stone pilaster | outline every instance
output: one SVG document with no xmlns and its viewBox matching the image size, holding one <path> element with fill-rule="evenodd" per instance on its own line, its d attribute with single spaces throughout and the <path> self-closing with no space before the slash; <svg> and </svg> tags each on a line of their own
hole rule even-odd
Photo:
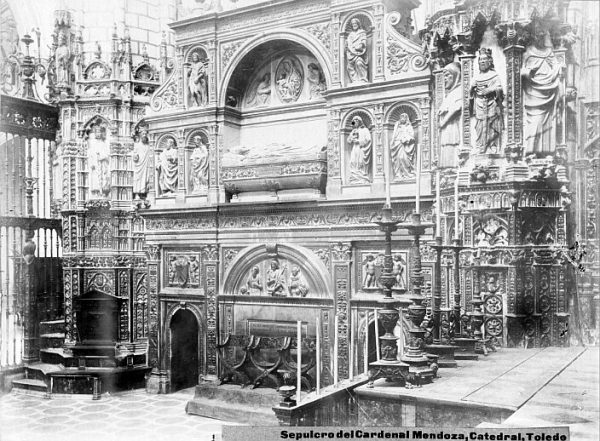
<svg viewBox="0 0 600 441">
<path fill-rule="evenodd" d="M 343 49 L 343 41 L 340 32 L 340 13 L 333 13 L 331 19 L 331 35 L 332 49 L 333 69 L 332 78 L 333 88 L 341 88 L 341 79 L 343 75 L 342 69 L 344 52 Z"/>
<path fill-rule="evenodd" d="M 376 104 L 373 109 L 375 118 L 374 123 L 374 167 L 373 174 L 372 193 L 377 194 L 382 194 L 383 196 L 385 186 L 384 185 L 385 180 L 384 169 L 384 165 L 386 162 L 384 159 L 385 150 L 384 143 L 384 138 L 383 134 L 384 130 L 383 121 L 383 104 Z"/>
<path fill-rule="evenodd" d="M 215 245 L 205 245 L 202 249 L 202 253 L 204 288 L 206 299 L 206 330 L 207 334 L 206 341 L 206 357 L 207 363 L 204 374 L 209 377 L 216 377 L 218 373 L 217 358 L 217 333 L 218 325 L 216 292 L 218 284 L 218 247 Z"/>
<path fill-rule="evenodd" d="M 432 127 L 431 141 L 432 149 L 431 156 L 432 166 L 439 166 L 440 148 L 439 129 L 440 131 L 438 113 L 445 96 L 445 92 L 444 75 L 442 70 L 435 70 L 433 73 L 434 77 L 433 106 L 433 114 L 431 127 Z"/>
<path fill-rule="evenodd" d="M 349 370 L 349 350 L 350 308 L 349 304 L 351 285 L 351 245 L 348 243 L 339 243 L 331 247 L 332 263 L 335 289 L 334 298 L 335 315 L 338 317 L 338 326 L 337 330 L 338 336 L 338 379 L 343 379 L 348 378 Z M 330 333 L 330 339 L 333 339 L 333 333 Z"/>
<path fill-rule="evenodd" d="M 343 141 L 341 141 L 340 124 L 341 126 L 340 113 L 339 109 L 330 109 L 328 116 L 328 131 L 327 164 L 328 173 L 327 186 L 327 194 L 332 196 L 340 194 L 342 182 L 341 177 L 341 157 L 343 153 Z"/>
<path fill-rule="evenodd" d="M 161 316 L 160 303 L 158 297 L 160 286 L 160 245 L 147 245 L 148 290 L 148 363 L 152 370 L 151 375 L 148 379 L 146 385 L 146 392 L 156 394 L 167 393 L 169 388 L 168 379 L 164 366 L 161 366 L 163 358 L 161 353 L 162 349 L 159 343 L 162 337 L 160 327 Z"/>
<path fill-rule="evenodd" d="M 219 141 L 220 143 L 219 127 L 216 123 L 209 127 L 209 178 L 208 201 L 209 204 L 215 204 L 218 202 L 219 192 L 219 184 L 218 180 L 219 172 Z"/>
<path fill-rule="evenodd" d="M 216 71 L 217 49 L 216 40 L 209 40 L 208 45 L 208 54 L 209 62 L 207 71 L 208 79 L 208 102 L 209 106 L 217 106 L 217 84 L 216 77 L 217 73 Z"/>
<path fill-rule="evenodd" d="M 384 26 L 383 22 L 384 18 L 384 8 L 382 4 L 376 4 L 374 10 L 374 33 L 373 37 L 374 45 L 374 56 L 372 57 L 372 61 L 375 65 L 375 69 L 373 71 L 373 82 L 381 81 L 385 80 L 384 67 L 385 60 L 384 53 L 385 40 L 384 33 Z"/>
</svg>

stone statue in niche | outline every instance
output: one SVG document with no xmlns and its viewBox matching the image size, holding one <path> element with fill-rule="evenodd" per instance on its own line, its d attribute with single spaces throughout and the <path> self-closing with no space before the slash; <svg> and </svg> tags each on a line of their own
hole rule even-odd
<svg viewBox="0 0 600 441">
<path fill-rule="evenodd" d="M 175 140 L 171 138 L 168 138 L 166 147 L 159 155 L 156 167 L 158 174 L 158 179 L 160 194 L 163 195 L 170 193 L 175 193 L 177 189 L 178 179 L 178 153 L 176 147 Z"/>
<path fill-rule="evenodd" d="M 363 288 L 376 288 L 376 263 L 375 256 L 371 254 L 368 254 L 363 262 L 363 271 L 364 275 L 363 280 Z"/>
<path fill-rule="evenodd" d="M 56 72 L 56 76 L 57 84 L 62 85 L 68 84 L 70 80 L 71 64 L 72 55 L 68 43 L 68 38 L 65 30 L 61 30 L 58 35 L 58 45 L 55 52 Z"/>
<path fill-rule="evenodd" d="M 191 62 L 190 69 L 188 73 L 188 85 L 190 96 L 190 106 L 206 106 L 208 102 L 208 80 L 205 61 L 201 60 L 198 52 L 193 52 L 191 58 Z"/>
<path fill-rule="evenodd" d="M 324 75 L 319 66 L 315 63 L 308 63 L 308 73 L 307 77 L 309 84 L 309 93 L 310 91 L 309 99 L 313 100 L 321 98 L 322 94 L 326 89 L 326 83 Z"/>
<path fill-rule="evenodd" d="M 286 102 L 296 102 L 301 93 L 304 79 L 303 78 L 302 67 L 298 61 L 291 57 L 286 57 L 279 64 L 276 71 L 276 90 L 281 101 Z"/>
<path fill-rule="evenodd" d="M 557 114 L 557 107 L 561 101 L 559 97 L 560 93 L 560 80 L 562 67 L 556 59 L 552 47 L 547 45 L 548 36 L 546 30 L 537 30 L 533 46 L 528 47 L 523 57 L 523 65 L 521 71 L 523 82 L 523 98 L 525 122 L 524 127 L 525 153 L 529 154 L 536 153 L 546 153 L 553 150 L 553 141 L 552 132 L 555 125 L 555 118 Z"/>
<path fill-rule="evenodd" d="M 346 45 L 346 55 L 347 59 L 346 66 L 350 82 L 351 83 L 364 83 L 368 82 L 368 64 L 367 59 L 368 55 L 367 50 L 367 36 L 366 31 L 362 28 L 362 24 L 358 18 L 353 18 L 350 23 L 352 30 L 347 36 Z"/>
<path fill-rule="evenodd" d="M 144 129 L 139 135 L 134 135 L 134 148 L 132 153 L 133 169 L 133 193 L 136 199 L 144 198 L 148 192 L 149 184 L 149 174 L 150 150 L 147 133 Z"/>
<path fill-rule="evenodd" d="M 208 157 L 209 155 L 207 147 L 200 136 L 195 136 L 193 140 L 195 147 L 190 157 L 191 167 L 191 189 L 192 193 L 197 193 L 208 187 Z"/>
<path fill-rule="evenodd" d="M 285 265 L 281 267 L 278 261 L 275 259 L 271 261 L 269 270 L 266 272 L 267 280 L 266 284 L 267 292 L 270 296 L 281 297 L 286 296 L 286 284 L 285 273 L 287 269 Z"/>
<path fill-rule="evenodd" d="M 502 132 L 504 128 L 503 113 L 503 106 L 504 92 L 498 75 L 495 71 L 493 61 L 491 49 L 483 48 L 479 50 L 479 73 L 474 75 L 470 88 L 471 102 L 471 114 L 475 116 L 475 137 L 477 153 L 498 153 L 501 146 Z"/>
<path fill-rule="evenodd" d="M 106 128 L 99 124 L 93 126 L 88 142 L 88 155 L 89 183 L 90 197 L 93 199 L 104 198 L 109 195 L 111 186 L 110 179 L 110 152 L 109 143 L 106 134 Z"/>
<path fill-rule="evenodd" d="M 190 262 L 187 256 L 181 255 L 179 256 L 173 256 L 170 258 L 169 273 L 169 281 L 171 286 L 186 287 L 189 281 L 190 273 Z"/>
<path fill-rule="evenodd" d="M 461 141 L 460 128 L 460 118 L 462 106 L 461 70 L 460 63 L 454 62 L 448 65 L 443 69 L 444 81 L 444 85 L 446 92 L 446 96 L 442 102 L 439 110 L 440 144 L 440 148 L 439 167 L 456 167 L 458 160 L 458 149 Z"/>
<path fill-rule="evenodd" d="M 260 275 L 260 271 L 258 266 L 254 266 L 251 271 L 247 279 L 247 293 L 251 295 L 262 295 L 263 287 Z"/>
<path fill-rule="evenodd" d="M 392 162 L 394 181 L 399 181 L 408 178 L 413 178 L 415 175 L 416 154 L 417 150 L 414 129 L 408 116 L 406 113 L 402 113 L 395 125 L 392 138 L 390 145 L 390 153 Z"/>
<path fill-rule="evenodd" d="M 406 289 L 406 263 L 404 259 L 401 254 L 395 254 L 393 257 L 393 263 L 392 272 L 394 276 L 395 280 L 393 287 L 400 289 Z"/>
<path fill-rule="evenodd" d="M 270 73 L 265 73 L 260 81 L 256 85 L 249 93 L 246 99 L 246 105 L 249 107 L 257 107 L 266 106 L 270 104 L 271 98 L 271 77 Z"/>
<path fill-rule="evenodd" d="M 309 292 L 308 284 L 307 283 L 298 266 L 293 266 L 291 270 L 290 280 L 289 285 L 289 290 L 290 296 L 295 297 L 306 297 Z"/>
<path fill-rule="evenodd" d="M 372 140 L 370 131 L 365 127 L 361 117 L 355 116 L 352 120 L 353 129 L 348 138 L 348 142 L 352 147 L 350 157 L 350 171 L 349 182 L 355 184 L 360 184 L 371 183 L 370 173 L 372 152 Z"/>
</svg>

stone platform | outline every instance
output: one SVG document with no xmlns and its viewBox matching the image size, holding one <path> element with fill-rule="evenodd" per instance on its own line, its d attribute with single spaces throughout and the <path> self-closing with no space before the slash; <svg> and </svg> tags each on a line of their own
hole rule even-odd
<svg viewBox="0 0 600 441">
<path fill-rule="evenodd" d="M 506 421 L 530 400 L 545 391 L 545 387 L 580 357 L 587 349 L 580 347 L 569 348 L 515 349 L 504 348 L 487 357 L 482 357 L 477 361 L 462 360 L 456 369 L 441 369 L 438 373 L 439 377 L 431 384 L 418 388 L 409 389 L 380 380 L 375 383 L 375 389 L 370 389 L 362 386 L 355 389 L 359 405 L 365 412 L 359 412 L 359 424 L 385 426 L 416 426 L 427 427 L 438 426 L 473 427 L 485 422 L 499 424 Z M 598 371 L 597 359 L 592 366 Z M 524 427 L 530 426 L 524 421 Z M 578 381 L 575 376 L 571 381 Z"/>
<path fill-rule="evenodd" d="M 215 383 L 209 382 L 196 386 L 194 398 L 186 404 L 186 413 L 191 414 L 250 425 L 267 426 L 279 425 L 272 407 L 278 404 L 281 399 L 280 395 L 273 389 L 265 388 L 242 388 L 238 385 L 225 384 L 220 386 Z"/>
</svg>

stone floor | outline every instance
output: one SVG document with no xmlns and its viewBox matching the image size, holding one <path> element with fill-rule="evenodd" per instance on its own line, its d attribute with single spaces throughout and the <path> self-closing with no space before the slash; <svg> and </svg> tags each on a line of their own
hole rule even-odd
<svg viewBox="0 0 600 441">
<path fill-rule="evenodd" d="M 0 398 L 0 441 L 97 441 L 147 440 L 200 441 L 219 440 L 222 424 L 234 424 L 184 413 L 185 405 L 193 396 L 194 388 L 167 395 L 147 395 L 143 389 L 109 396 L 103 396 L 101 400 L 93 401 L 90 396 L 68 397 L 57 397 L 49 400 L 36 396 L 20 395 L 11 393 Z"/>
</svg>

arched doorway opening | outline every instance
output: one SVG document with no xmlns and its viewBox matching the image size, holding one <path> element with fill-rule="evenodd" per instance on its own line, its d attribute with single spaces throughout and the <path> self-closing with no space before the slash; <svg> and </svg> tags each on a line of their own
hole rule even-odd
<svg viewBox="0 0 600 441">
<path fill-rule="evenodd" d="M 170 368 L 171 372 L 171 391 L 175 391 L 189 387 L 195 386 L 198 382 L 198 377 L 199 373 L 198 364 L 199 358 L 198 354 L 199 350 L 199 328 L 198 323 L 193 313 L 183 309 L 176 312 L 173 317 L 170 324 L 171 346 Z"/>
</svg>

